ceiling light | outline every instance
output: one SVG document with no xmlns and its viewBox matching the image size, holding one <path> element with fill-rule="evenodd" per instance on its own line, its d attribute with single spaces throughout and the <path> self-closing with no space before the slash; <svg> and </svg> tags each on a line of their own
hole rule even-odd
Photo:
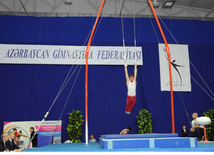
<svg viewBox="0 0 214 155">
<path fill-rule="evenodd" d="M 174 0 L 169 0 L 165 1 L 165 2 L 163 6 L 163 8 L 166 8 L 171 9 L 174 4 L 176 1 Z"/>
<path fill-rule="evenodd" d="M 160 4 L 157 0 L 153 0 L 151 1 L 152 3 L 154 8 L 158 8 L 160 5 Z"/>
<path fill-rule="evenodd" d="M 64 4 L 67 5 L 72 5 L 72 1 L 70 0 L 64 0 Z"/>
</svg>

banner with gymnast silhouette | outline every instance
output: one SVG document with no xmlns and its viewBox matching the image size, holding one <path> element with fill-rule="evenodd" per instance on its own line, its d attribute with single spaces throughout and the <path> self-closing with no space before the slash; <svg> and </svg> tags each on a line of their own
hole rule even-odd
<svg viewBox="0 0 214 155">
<path fill-rule="evenodd" d="M 173 87 L 173 91 L 186 91 L 190 92 L 191 90 L 190 68 L 189 63 L 189 58 L 188 45 L 169 44 L 169 46 L 171 54 L 171 65 L 172 71 Z M 169 62 L 167 54 L 165 49 L 165 45 L 163 44 L 158 44 L 159 50 L 159 56 L 160 70 L 161 90 L 162 91 L 170 91 L 170 87 L 169 70 Z"/>
<path fill-rule="evenodd" d="M 84 65 L 86 60 L 86 46 L 72 46 L 50 45 L 32 45 L 10 44 L 0 44 L 0 63 L 17 64 L 39 64 L 70 65 L 70 64 L 77 65 L 77 64 Z M 123 61 L 125 58 L 129 65 L 133 65 L 137 63 L 139 65 L 143 65 L 143 61 L 142 48 L 140 47 L 132 47 L 128 46 L 124 48 L 123 46 L 91 46 L 89 56 L 89 65 L 123 65 Z"/>
</svg>

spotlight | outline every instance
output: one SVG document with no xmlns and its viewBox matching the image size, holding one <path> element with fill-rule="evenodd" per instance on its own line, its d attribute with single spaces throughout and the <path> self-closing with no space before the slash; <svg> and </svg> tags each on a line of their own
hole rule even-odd
<svg viewBox="0 0 214 155">
<path fill-rule="evenodd" d="M 165 1 L 165 2 L 162 8 L 164 8 L 171 9 L 174 4 L 176 1 L 177 0 L 169 0 Z"/>
<path fill-rule="evenodd" d="M 153 0 L 152 3 L 154 8 L 159 8 L 160 4 L 157 0 Z"/>
<path fill-rule="evenodd" d="M 72 5 L 72 1 L 70 0 L 64 0 L 64 4 L 67 5 Z"/>
</svg>

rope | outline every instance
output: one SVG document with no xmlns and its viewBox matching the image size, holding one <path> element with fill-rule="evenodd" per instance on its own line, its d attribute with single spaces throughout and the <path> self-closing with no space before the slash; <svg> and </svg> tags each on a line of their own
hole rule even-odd
<svg viewBox="0 0 214 155">
<path fill-rule="evenodd" d="M 207 84 L 203 78 L 195 67 L 191 61 L 190 62 L 190 63 L 195 70 L 196 72 L 204 83 L 212 95 L 214 96 L 213 92 L 212 91 Z"/>
<path fill-rule="evenodd" d="M 174 36 L 168 28 L 160 17 L 158 17 L 167 30 L 170 34 L 176 43 L 177 44 L 179 44 L 177 40 L 176 40 Z"/>
<path fill-rule="evenodd" d="M 68 83 L 75 72 L 76 70 L 79 65 L 77 66 L 76 67 L 73 72 L 70 76 L 69 78 L 69 75 L 70 73 L 73 68 L 74 65 L 73 64 L 69 71 L 60 88 L 55 98 L 50 107 L 43 118 L 38 128 L 32 137 L 29 142 L 29 144 L 35 136 L 37 132 L 40 128 L 42 124 L 46 119 L 49 114 L 50 111 L 58 98 Z M 82 67 L 82 64 L 81 66 L 76 77 L 70 92 L 65 104 L 63 108 L 63 110 L 60 116 L 57 124 L 56 127 L 57 128 L 58 123 L 61 118 L 66 106 L 67 106 L 67 103 L 74 86 L 76 82 L 77 78 L 79 75 L 80 71 Z M 92 27 L 83 45 L 84 47 L 92 31 L 93 27 Z M 40 29 L 39 43 L 40 43 L 41 37 L 41 30 L 43 25 L 43 21 L 42 21 Z M 95 36 L 102 19 L 102 16 L 101 19 L 98 24 L 97 28 L 93 37 L 92 40 L 94 39 L 94 35 Z M 54 133 L 52 137 L 54 136 L 56 129 L 55 129 Z M 30 143 L 29 145 L 28 147 L 30 147 Z"/>
<path fill-rule="evenodd" d="M 73 68 L 74 65 L 72 65 L 66 77 L 63 82 L 63 83 L 60 88 L 56 96 L 49 109 L 46 113 L 41 122 L 38 128 L 33 136 L 30 140 L 29 143 L 30 143 L 35 136 L 37 132 L 40 128 L 42 124 L 46 119 L 49 114 L 50 111 L 58 98 L 61 94 L 64 89 L 73 75 L 76 70 L 78 66 L 77 66 L 69 78 L 68 77 L 70 73 Z M 86 39 L 85 40 L 84 44 L 83 45 L 84 47 L 91 33 L 92 29 L 92 27 Z M 98 28 L 101 22 L 100 21 L 95 32 L 96 35 L 96 33 Z M 39 41 L 40 43 L 41 37 L 41 36 L 40 34 Z M 41 27 L 43 26 L 41 23 Z M 93 37 L 92 41 L 94 39 Z M 29 144 L 28 148 L 30 146 Z M 82 66 L 81 64 L 81 66 L 80 69 Z M 62 117 L 61 115 L 60 118 Z M 66 104 L 67 106 L 67 103 Z"/>
<path fill-rule="evenodd" d="M 123 0 L 122 3 L 122 5 L 119 16 L 121 17 L 121 22 L 122 32 L 123 48 L 124 56 L 123 61 L 127 60 L 127 58 L 125 50 L 125 42 L 124 27 L 123 18 L 122 13 L 125 1 L 126 0 Z M 136 39 L 136 29 L 135 14 L 135 0 L 133 0 L 133 7 L 132 5 L 133 11 L 133 22 L 134 38 L 134 45 L 135 49 L 134 47 L 135 57 L 135 61 L 137 64 L 137 60 L 136 47 L 137 46 Z"/>
<path fill-rule="evenodd" d="M 191 127 L 191 122 L 189 116 L 189 115 L 186 108 L 185 103 L 183 100 L 182 96 L 181 96 L 180 92 L 178 92 L 179 96 L 180 99 L 184 109 L 187 117 L 188 119 L 188 121 Z"/>
<path fill-rule="evenodd" d="M 210 98 L 213 102 L 214 100 L 214 98 L 201 86 L 191 75 L 191 77 L 198 85 Z"/>
<path fill-rule="evenodd" d="M 63 82 L 63 83 L 60 88 L 52 104 L 49 109 L 46 113 L 41 122 L 39 126 L 36 130 L 36 131 L 30 140 L 29 143 L 32 142 L 32 141 L 35 136 L 37 132 L 40 128 L 43 122 L 44 122 L 53 106 L 60 95 L 64 89 L 67 84 L 68 83 L 75 72 L 78 66 L 76 67 L 70 76 L 69 78 L 69 75 L 70 73 L 73 67 L 74 66 L 72 66 L 69 71 L 66 77 Z"/>
<path fill-rule="evenodd" d="M 102 11 L 100 15 L 100 17 L 98 21 L 98 23 L 96 29 L 92 38 L 92 39 L 91 43 L 93 41 L 96 34 L 100 25 L 103 18 L 103 16 L 102 15 L 104 11 Z M 107 3 L 105 0 L 104 5 L 106 7 L 103 7 L 103 10 L 107 9 L 106 10 L 109 8 L 109 5 L 106 6 L 106 2 Z"/>
<path fill-rule="evenodd" d="M 81 69 L 82 68 L 82 64 L 79 68 L 79 70 L 72 86 L 66 101 L 62 111 L 58 120 L 56 127 L 52 136 L 53 139 L 55 133 L 60 120 L 63 114 L 66 107 L 71 94 L 75 85 Z M 57 95 L 59 96 L 61 94 L 60 92 L 59 94 L 60 90 L 62 92 L 62 91 L 64 88 L 63 88 L 62 87 L 64 84 L 64 87 L 66 86 L 65 85 L 67 85 L 68 82 L 73 75 L 79 65 L 78 65 L 73 72 L 65 84 L 65 82 L 69 74 L 67 75 L 65 80 L 64 81 L 62 86 L 61 87 L 58 93 Z M 40 128 L 42 124 L 42 123 L 39 125 L 39 127 L 36 131 L 32 137 L 30 141 L 32 141 L 35 136 L 37 132 Z M 70 72 L 73 67 L 74 66 L 72 66 L 69 72 L 70 74 Z M 48 112 L 49 115 L 49 111 L 48 111 L 45 116 L 48 117 L 46 116 Z M 43 118 L 43 120 L 46 119 L 47 118 Z M 50 110 L 52 108 L 51 106 Z M 43 121 L 41 121 L 43 122 L 45 121 Z"/>
<path fill-rule="evenodd" d="M 189 115 L 186 108 L 185 103 L 181 96 L 180 92 L 178 92 L 179 96 L 180 99 L 186 114 L 188 121 L 191 127 L 191 125 Z M 154 32 L 157 40 L 158 42 L 159 44 L 160 42 L 160 41 L 154 26 L 152 21 L 150 17 L 148 17 L 152 26 Z M 175 41 L 175 39 L 174 36 L 172 34 L 166 26 L 165 23 L 164 25 L 173 37 Z M 146 7 L 143 1 L 143 3 L 145 9 Z M 162 19 L 158 17 L 161 21 L 163 23 Z M 147 9 L 146 10 L 147 14 L 149 14 L 147 10 Z M 177 44 L 178 44 L 178 43 L 176 40 Z"/>
<path fill-rule="evenodd" d="M 61 87 L 58 92 L 54 100 L 47 113 L 49 113 L 56 101 L 62 92 L 69 81 L 75 72 L 78 66 L 76 66 L 76 67 L 72 73 L 68 79 L 68 77 L 73 67 L 73 65 L 70 70 L 69 71 L 69 72 L 66 77 L 65 80 L 64 80 L 62 85 L 61 86 Z"/>
<path fill-rule="evenodd" d="M 124 26 L 123 22 L 122 11 L 124 6 L 125 0 L 123 0 L 122 5 L 120 12 L 121 22 L 122 29 L 122 33 L 123 47 L 124 56 L 123 61 L 127 60 L 126 59 L 125 46 L 125 41 L 124 30 Z M 124 63 L 125 63 L 125 62 L 124 61 Z"/>
<path fill-rule="evenodd" d="M 67 79 L 73 67 L 73 64 L 67 75 L 64 81 L 63 82 L 63 83 L 60 88 L 53 102 L 48 111 L 45 115 L 43 119 L 44 120 L 45 120 L 53 106 L 60 95 L 69 81 L 73 75 L 76 70 L 78 66 L 77 65 L 75 69 L 69 78 L 67 81 Z M 83 47 L 86 43 L 89 37 L 92 30 L 92 28 L 86 39 L 83 45 Z"/>
<path fill-rule="evenodd" d="M 159 44 L 160 42 L 160 41 L 154 26 L 152 21 L 150 17 L 148 16 L 149 14 L 148 10 L 146 8 L 145 11 L 146 9 L 147 15 L 147 16 L 149 19 L 152 26 L 154 32 L 157 40 L 158 42 Z M 142 2 L 144 6 L 144 8 L 148 7 L 147 6 L 146 7 L 145 2 L 142 1 Z"/>
<path fill-rule="evenodd" d="M 203 82 L 206 86 L 212 95 L 214 96 L 213 92 L 212 91 L 207 84 L 198 71 L 191 61 L 189 60 L 191 65 L 194 69 Z M 169 33 L 176 43 L 177 44 L 179 44 L 175 37 L 174 36 L 166 25 L 160 17 L 158 18 L 160 19 L 162 23 L 165 27 Z M 186 114 L 190 125 L 191 126 L 190 120 L 185 104 L 182 98 L 181 97 L 180 91 L 179 93 L 178 91 L 180 99 L 184 108 Z M 191 75 L 191 77 L 202 90 L 209 96 L 212 101 L 214 101 L 213 97 L 198 83 L 196 79 L 194 79 Z"/>
<path fill-rule="evenodd" d="M 212 95 L 213 97 L 214 95 L 214 94 L 203 78 L 196 68 L 190 60 L 189 60 L 191 65 L 201 79 L 205 85 Z M 162 23 L 165 27 L 176 43 L 177 44 L 179 44 L 177 40 L 176 40 L 174 36 L 163 21 L 159 16 L 159 20 L 160 19 Z M 213 99 L 209 93 L 198 83 L 196 79 L 194 79 L 191 75 L 192 79 L 197 83 L 195 84 L 198 84 L 201 89 L 210 97 L 211 97 L 212 101 Z"/>
<path fill-rule="evenodd" d="M 135 0 L 133 0 L 133 25 L 134 35 L 134 39 L 135 53 L 135 62 L 137 63 L 136 49 L 136 30 L 135 17 Z"/>
<path fill-rule="evenodd" d="M 79 68 L 78 72 L 72 86 L 68 96 L 65 103 L 62 111 L 58 120 L 58 122 L 55 129 L 53 134 L 52 137 L 53 138 L 55 134 L 57 127 L 62 116 L 66 107 L 69 100 L 69 99 L 74 87 L 79 76 L 80 70 L 81 72 L 82 64 Z"/>
</svg>

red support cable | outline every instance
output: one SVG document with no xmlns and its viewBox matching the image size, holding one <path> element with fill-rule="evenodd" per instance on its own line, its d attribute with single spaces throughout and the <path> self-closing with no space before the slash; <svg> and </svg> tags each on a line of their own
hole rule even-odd
<svg viewBox="0 0 214 155">
<path fill-rule="evenodd" d="M 102 1 L 102 2 L 97 16 L 89 39 L 86 50 L 86 62 L 85 77 L 85 137 L 86 145 L 88 145 L 88 58 L 91 44 L 91 40 L 92 40 L 95 29 L 96 29 L 97 23 L 99 19 L 100 15 L 102 11 L 103 5 L 104 7 L 105 0 Z"/>
<path fill-rule="evenodd" d="M 171 109 L 172 125 L 172 133 L 175 133 L 175 129 L 174 116 L 174 106 L 173 91 L 172 77 L 171 62 L 170 50 L 166 39 L 161 26 L 155 11 L 153 7 L 153 3 L 152 5 L 151 0 L 148 0 L 150 6 L 153 13 L 158 26 L 160 31 L 165 44 L 166 51 L 168 56 L 169 64 L 169 69 L 170 85 L 171 101 Z"/>
</svg>

